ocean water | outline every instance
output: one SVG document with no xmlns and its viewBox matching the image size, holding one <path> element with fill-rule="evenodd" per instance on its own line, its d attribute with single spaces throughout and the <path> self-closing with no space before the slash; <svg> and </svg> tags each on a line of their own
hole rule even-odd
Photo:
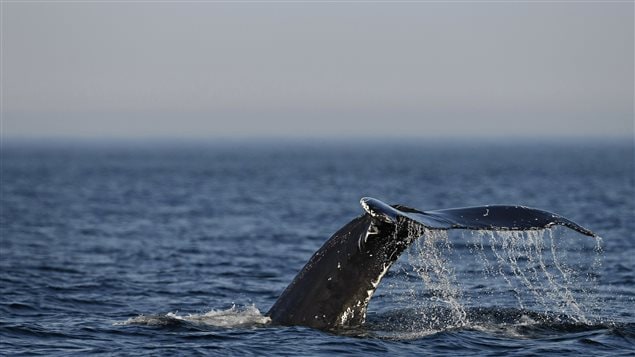
<svg viewBox="0 0 635 357">
<path fill-rule="evenodd" d="M 635 206 L 633 142 L 541 141 L 537 142 L 366 142 L 356 141 L 172 143 L 161 142 L 67 143 L 8 142 L 1 147 L 0 276 L 0 355 L 309 355 L 393 353 L 404 355 L 635 355 Z M 369 305 L 367 323 L 361 328 L 333 331 L 271 325 L 265 313 L 314 252 L 339 228 L 363 212 L 358 201 L 364 195 L 425 210 L 486 204 L 520 204 L 556 212 L 598 233 L 598 240 L 563 228 L 512 234 L 462 231 L 426 232 L 401 257 L 384 278 Z"/>
</svg>

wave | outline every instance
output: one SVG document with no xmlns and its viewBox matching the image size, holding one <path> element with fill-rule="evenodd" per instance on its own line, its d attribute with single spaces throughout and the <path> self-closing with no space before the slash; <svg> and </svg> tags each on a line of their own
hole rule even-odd
<svg viewBox="0 0 635 357">
<path fill-rule="evenodd" d="M 269 317 L 263 315 L 257 307 L 253 304 L 240 308 L 233 305 L 231 308 L 223 310 L 211 310 L 205 313 L 197 314 L 179 315 L 178 312 L 169 312 L 165 314 L 151 315 L 140 315 L 130 318 L 125 321 L 116 323 L 113 325 L 122 326 L 130 325 L 151 326 L 175 326 L 190 325 L 226 328 L 251 327 L 265 325 L 271 321 Z"/>
</svg>

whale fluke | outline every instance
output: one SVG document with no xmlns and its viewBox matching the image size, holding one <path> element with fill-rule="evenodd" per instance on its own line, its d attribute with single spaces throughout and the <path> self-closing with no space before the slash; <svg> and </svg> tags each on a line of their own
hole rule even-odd
<svg viewBox="0 0 635 357">
<path fill-rule="evenodd" d="M 430 229 L 506 230 L 533 230 L 549 228 L 555 225 L 562 225 L 588 236 L 596 236 L 593 232 L 557 214 L 542 210 L 522 206 L 500 205 L 491 205 L 448 209 L 429 211 L 421 211 L 400 205 L 390 206 L 374 198 L 365 197 L 360 200 L 362 206 L 371 216 L 388 221 L 396 222 L 397 217 L 403 217 L 416 222 Z"/>
<path fill-rule="evenodd" d="M 379 283 L 392 264 L 415 238 L 408 230 L 408 224 L 431 230 L 466 229 L 475 230 L 533 230 L 549 228 L 554 225 L 561 225 L 589 236 L 596 236 L 593 232 L 559 215 L 545 211 L 521 206 L 507 206 L 499 205 L 459 208 L 430 211 L 421 211 L 402 205 L 389 205 L 375 198 L 365 197 L 359 201 L 366 213 L 354 219 L 339 230 L 314 254 L 270 309 L 267 314 L 275 324 L 307 326 L 322 329 L 331 329 L 361 325 L 365 321 L 367 305 Z"/>
</svg>

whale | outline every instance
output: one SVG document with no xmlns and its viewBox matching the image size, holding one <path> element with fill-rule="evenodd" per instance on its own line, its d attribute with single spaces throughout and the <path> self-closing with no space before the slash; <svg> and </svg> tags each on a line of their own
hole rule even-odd
<svg viewBox="0 0 635 357">
<path fill-rule="evenodd" d="M 333 330 L 359 327 L 365 322 L 367 307 L 382 278 L 404 250 L 427 230 L 447 230 L 454 229 L 504 231 L 521 231 L 547 229 L 555 225 L 564 226 L 585 235 L 595 237 L 595 233 L 557 214 L 538 209 L 515 205 L 492 205 L 424 211 L 401 205 L 390 205 L 372 197 L 365 197 L 359 200 L 364 212 L 349 222 L 332 235 L 313 255 L 279 297 L 266 314 L 274 325 L 304 326 L 324 330 Z"/>
</svg>

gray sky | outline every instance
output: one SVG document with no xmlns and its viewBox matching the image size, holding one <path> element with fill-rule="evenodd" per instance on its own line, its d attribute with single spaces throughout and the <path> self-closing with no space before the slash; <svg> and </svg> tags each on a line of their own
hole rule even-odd
<svg viewBox="0 0 635 357">
<path fill-rule="evenodd" d="M 7 137 L 140 137 L 185 138 L 265 136 L 289 137 L 387 136 L 391 137 L 578 136 L 612 137 L 633 135 L 634 39 L 634 2 L 446 3 L 324 3 L 98 2 L 6 2 L 2 4 L 2 136 Z"/>
</svg>

